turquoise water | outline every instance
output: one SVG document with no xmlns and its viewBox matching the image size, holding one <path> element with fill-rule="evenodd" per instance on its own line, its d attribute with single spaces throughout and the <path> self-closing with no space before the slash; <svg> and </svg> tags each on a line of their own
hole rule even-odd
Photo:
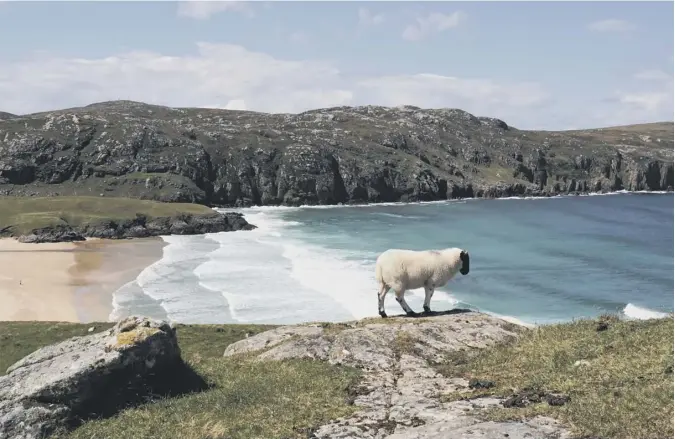
<svg viewBox="0 0 675 439">
<path fill-rule="evenodd" d="M 471 254 L 471 273 L 457 276 L 435 294 L 430 307 L 435 310 L 465 307 L 511 317 L 527 323 L 546 323 L 612 312 L 635 318 L 647 318 L 673 311 L 673 194 L 622 194 L 614 195 L 544 199 L 473 200 L 418 204 L 315 208 L 255 208 L 243 210 L 248 220 L 260 227 L 256 231 L 214 234 L 197 237 L 169 237 L 168 257 L 142 276 L 145 311 L 148 295 L 169 316 L 182 321 L 203 322 L 225 321 L 284 323 L 318 320 L 338 321 L 378 315 L 373 263 L 379 253 L 389 248 L 427 249 L 462 246 Z M 136 301 L 123 291 L 117 297 L 119 315 L 132 310 Z M 406 301 L 416 310 L 421 312 L 423 291 L 412 291 Z M 399 315 L 402 311 L 390 293 L 385 304 L 388 313 Z M 162 264 L 173 264 L 175 273 L 169 285 L 165 275 L 152 277 L 152 272 L 167 273 Z M 180 286 L 190 293 L 176 299 Z"/>
</svg>

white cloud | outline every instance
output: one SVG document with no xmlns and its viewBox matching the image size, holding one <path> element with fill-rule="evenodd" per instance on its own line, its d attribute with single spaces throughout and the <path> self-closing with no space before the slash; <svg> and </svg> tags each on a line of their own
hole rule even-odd
<svg viewBox="0 0 675 439">
<path fill-rule="evenodd" d="M 416 74 L 412 75 L 394 75 L 361 80 L 358 84 L 363 95 L 368 97 L 368 101 L 388 106 L 409 105 L 430 108 L 450 107 L 462 109 L 478 116 L 489 116 L 501 118 L 512 124 L 532 126 L 540 122 L 533 118 L 535 110 L 550 101 L 551 95 L 537 83 L 502 83 L 489 79 L 469 79 L 430 74 Z"/>
<path fill-rule="evenodd" d="M 293 112 L 319 107 L 348 104 L 352 98 L 352 91 L 341 87 L 345 85 L 338 70 L 331 64 L 320 61 L 293 61 L 277 59 L 263 53 L 249 51 L 239 45 L 198 43 L 196 55 L 170 56 L 153 52 L 135 51 L 97 59 L 66 58 L 41 54 L 20 62 L 0 64 L 0 102 L 4 108 L 12 108 L 15 112 L 24 113 L 82 105 L 105 100 L 128 99 L 173 106 L 216 106 L 221 108 L 244 105 L 247 109 L 276 112 Z"/>
<path fill-rule="evenodd" d="M 665 81 L 672 80 L 672 76 L 665 72 L 661 70 L 655 69 L 650 69 L 646 70 L 635 73 L 634 78 L 641 80 L 654 81 Z"/>
<path fill-rule="evenodd" d="M 309 36 L 304 32 L 300 31 L 296 31 L 292 33 L 291 33 L 289 37 L 289 40 L 294 43 L 303 44 L 308 42 L 309 40 Z"/>
<path fill-rule="evenodd" d="M 643 84 L 630 90 L 617 90 L 610 101 L 613 105 L 608 115 L 613 118 L 624 119 L 626 123 L 650 122 L 668 120 L 673 121 L 674 93 L 675 89 L 672 75 L 657 69 L 639 71 L 633 77 L 644 82 Z"/>
<path fill-rule="evenodd" d="M 673 98 L 672 93 L 663 91 L 659 92 L 626 93 L 620 95 L 619 100 L 622 104 L 626 104 L 648 112 L 654 112 L 665 105 L 670 101 L 669 107 L 672 107 Z"/>
<path fill-rule="evenodd" d="M 665 121 L 673 121 L 674 93 L 673 80 L 651 83 L 649 89 L 617 90 L 604 106 L 599 106 L 592 110 L 595 114 L 600 126 L 606 126 Z"/>
<path fill-rule="evenodd" d="M 592 31 L 599 32 L 626 32 L 634 30 L 637 28 L 634 24 L 629 22 L 625 20 L 617 19 L 606 19 L 593 22 L 588 25 L 588 29 Z"/>
<path fill-rule="evenodd" d="M 240 46 L 228 44 L 198 43 L 194 54 L 178 56 L 146 51 L 133 51 L 95 59 L 72 58 L 39 53 L 21 61 L 0 61 L 0 110 L 21 114 L 80 106 L 108 100 L 125 99 L 178 107 L 207 107 L 272 112 L 298 112 L 317 108 L 347 105 L 414 105 L 424 108 L 459 108 L 480 116 L 498 117 L 519 128 L 563 128 L 569 126 L 588 126 L 597 119 L 588 117 L 595 112 L 603 117 L 603 125 L 630 123 L 640 120 L 657 120 L 672 119 L 672 82 L 646 84 L 660 86 L 653 90 L 631 90 L 619 93 L 604 107 L 591 108 L 574 102 L 562 108 L 551 94 L 539 84 L 524 82 L 504 82 L 489 78 L 463 78 L 425 73 L 401 75 L 344 75 L 334 63 L 318 60 L 290 60 L 276 58 L 264 53 L 250 51 Z"/>
<path fill-rule="evenodd" d="M 383 14 L 373 14 L 366 8 L 360 7 L 358 11 L 359 24 L 365 26 L 373 26 L 381 24 L 386 20 Z"/>
<path fill-rule="evenodd" d="M 403 39 L 411 41 L 418 41 L 423 39 L 434 33 L 442 32 L 448 29 L 456 27 L 468 17 L 463 11 L 457 11 L 451 14 L 431 13 L 425 17 L 418 17 L 414 23 L 408 25 L 404 30 L 402 34 Z"/>
<path fill-rule="evenodd" d="M 250 2 L 229 0 L 214 0 L 208 1 L 192 0 L 178 1 L 177 14 L 179 16 L 202 20 L 206 20 L 219 13 L 227 11 L 233 11 L 245 14 L 250 17 L 255 16 L 254 11 L 251 7 Z"/>
</svg>

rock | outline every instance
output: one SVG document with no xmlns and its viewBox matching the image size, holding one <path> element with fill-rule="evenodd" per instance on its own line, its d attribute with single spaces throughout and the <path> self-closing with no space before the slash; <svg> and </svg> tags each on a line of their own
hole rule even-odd
<svg viewBox="0 0 675 439">
<path fill-rule="evenodd" d="M 578 360 L 572 365 L 575 367 L 585 366 L 589 366 L 590 364 L 590 362 L 586 360 Z"/>
<path fill-rule="evenodd" d="M 482 398 L 444 403 L 439 399 L 442 394 L 468 391 L 469 382 L 462 378 L 447 378 L 436 372 L 430 365 L 441 362 L 449 351 L 487 347 L 507 337 L 517 337 L 501 319 L 465 310 L 454 310 L 420 318 L 391 317 L 384 323 L 367 321 L 332 324 L 311 324 L 282 327 L 258 334 L 231 344 L 225 350 L 224 356 L 244 354 L 253 355 L 257 361 L 275 361 L 291 358 L 309 358 L 360 368 L 363 372 L 363 379 L 356 387 L 349 389 L 349 399 L 359 410 L 352 416 L 335 420 L 314 430 L 312 438 L 323 439 L 345 438 L 354 439 L 434 439 L 468 437 L 503 438 L 505 434 L 517 438 L 539 437 L 564 438 L 570 436 L 558 423 L 546 417 L 520 423 L 498 423 L 482 422 L 475 414 L 481 409 L 499 407 L 501 400 L 494 398 Z M 472 384 L 490 387 L 489 381 L 480 381 Z"/>
<path fill-rule="evenodd" d="M 554 438 L 558 439 L 569 438 L 569 434 L 562 432 L 559 425 L 555 423 L 549 418 L 538 417 L 526 422 L 485 422 L 459 427 L 450 422 L 441 422 L 428 425 L 418 430 L 405 430 L 386 437 L 388 439 L 435 439 L 458 438 L 503 439 L 507 437 L 511 439 L 533 439 Z"/>
<path fill-rule="evenodd" d="M 18 236 L 18 241 L 24 243 L 45 243 L 64 242 L 83 241 L 86 239 L 82 234 L 68 226 L 54 226 L 56 227 L 35 229 L 31 234 Z"/>
<path fill-rule="evenodd" d="M 570 396 L 560 394 L 526 389 L 520 392 L 514 394 L 502 402 L 503 407 L 508 408 L 518 407 L 522 408 L 535 403 L 546 402 L 552 406 L 561 406 L 570 401 Z"/>
<path fill-rule="evenodd" d="M 606 330 L 609 328 L 609 324 L 606 322 L 598 322 L 596 329 L 597 332 L 601 332 Z"/>
<path fill-rule="evenodd" d="M 80 337 L 75 337 L 54 345 L 47 346 L 30 354 L 8 368 L 6 376 L 0 376 L 0 437 L 22 439 L 44 438 L 58 429 L 68 428 L 89 417 L 110 415 L 124 405 L 145 397 L 149 391 L 162 393 L 170 387 L 168 381 L 186 379 L 179 373 L 184 370 L 174 330 L 168 323 L 144 318 L 130 317 L 119 322 L 111 330 Z"/>
<path fill-rule="evenodd" d="M 487 389 L 491 388 L 495 386 L 495 384 L 493 381 L 485 380 L 479 380 L 474 378 L 469 381 L 468 387 L 472 389 Z"/>
<path fill-rule="evenodd" d="M 665 190 L 673 185 L 673 123 L 579 131 L 545 132 L 519 130 L 498 119 L 478 117 L 457 109 L 419 109 L 370 106 L 317 109 L 297 114 L 269 114 L 245 111 L 205 109 L 179 109 L 126 101 L 96 103 L 85 107 L 22 116 L 0 115 L 0 195 L 21 196 L 94 194 L 222 206 L 332 204 L 436 200 L 472 197 L 539 196 L 622 190 Z"/>
<path fill-rule="evenodd" d="M 118 239 L 145 237 L 164 235 L 179 235 L 212 233 L 242 230 L 252 230 L 257 227 L 251 224 L 244 219 L 242 214 L 233 212 L 219 213 L 215 211 L 206 215 L 192 215 L 186 214 L 173 217 L 158 217 L 150 219 L 139 214 L 134 220 L 120 221 L 105 221 L 80 227 L 65 225 L 35 229 L 31 234 L 18 236 L 18 241 L 26 243 L 36 243 L 74 241 L 82 241 L 89 237 L 95 238 Z M 9 229 L 4 233 L 12 233 Z"/>
<path fill-rule="evenodd" d="M 88 328 L 88 332 L 90 333 L 94 331 L 95 331 L 96 327 L 95 326 L 91 326 L 93 327 Z"/>
<path fill-rule="evenodd" d="M 552 406 L 561 406 L 565 404 L 570 401 L 570 397 L 567 395 L 563 395 L 549 394 L 547 395 L 546 395 L 545 399 L 548 404 Z"/>
</svg>

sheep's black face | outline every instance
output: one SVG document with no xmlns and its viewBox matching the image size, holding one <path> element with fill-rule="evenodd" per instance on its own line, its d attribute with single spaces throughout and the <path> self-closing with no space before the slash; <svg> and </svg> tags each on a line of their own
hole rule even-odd
<svg viewBox="0 0 675 439">
<path fill-rule="evenodd" d="M 462 268 L 459 270 L 462 275 L 466 275 L 469 273 L 470 269 L 470 260 L 469 253 L 465 251 L 461 251 L 460 256 L 460 258 L 462 262 Z"/>
</svg>

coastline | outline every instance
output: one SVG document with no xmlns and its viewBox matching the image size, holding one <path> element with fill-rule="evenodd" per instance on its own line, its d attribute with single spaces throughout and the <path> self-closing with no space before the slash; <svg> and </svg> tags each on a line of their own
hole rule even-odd
<svg viewBox="0 0 675 439">
<path fill-rule="evenodd" d="M 142 270 L 162 257 L 162 250 L 166 243 L 159 237 L 118 240 L 92 238 L 77 242 L 39 243 L 22 243 L 13 238 L 0 238 L 0 304 L 0 321 L 56 321 L 85 323 L 96 321 L 107 321 L 112 309 L 112 294 L 120 287 L 136 278 Z"/>
<path fill-rule="evenodd" d="M 354 208 L 361 208 L 383 206 L 421 205 L 430 204 L 440 204 L 458 202 L 497 200 L 545 200 L 567 198 L 621 195 L 675 195 L 675 190 L 641 190 L 635 191 L 621 190 L 619 191 L 567 193 L 563 193 L 551 195 L 514 196 L 478 197 L 463 197 L 451 198 L 423 201 L 396 201 L 353 203 L 315 204 L 288 205 L 282 204 L 270 204 L 243 206 L 210 206 L 211 209 L 221 213 L 241 213 L 245 214 L 248 210 L 254 210 L 299 209 L 323 209 L 347 207 Z"/>
</svg>

